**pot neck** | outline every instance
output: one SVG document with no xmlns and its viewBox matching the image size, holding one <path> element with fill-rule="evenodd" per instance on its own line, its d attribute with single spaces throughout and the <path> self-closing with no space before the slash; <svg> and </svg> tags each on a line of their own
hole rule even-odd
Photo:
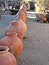
<svg viewBox="0 0 49 65">
<path fill-rule="evenodd" d="M 11 33 L 6 33 L 6 36 L 14 37 L 18 35 L 18 34 L 14 32 L 9 32 Z"/>
<path fill-rule="evenodd" d="M 18 21 L 19 22 L 18 20 L 13 20 L 15 21 L 11 22 L 11 25 L 18 26 L 19 25 Z"/>
</svg>

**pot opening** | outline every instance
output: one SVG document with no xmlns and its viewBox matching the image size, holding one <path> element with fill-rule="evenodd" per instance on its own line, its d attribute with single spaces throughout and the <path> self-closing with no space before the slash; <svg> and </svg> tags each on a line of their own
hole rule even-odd
<svg viewBox="0 0 49 65">
<path fill-rule="evenodd" d="M 0 46 L 0 53 L 3 52 L 8 51 L 10 49 L 6 46 Z"/>
<path fill-rule="evenodd" d="M 5 51 L 5 49 L 0 49 L 0 51 Z"/>
</svg>

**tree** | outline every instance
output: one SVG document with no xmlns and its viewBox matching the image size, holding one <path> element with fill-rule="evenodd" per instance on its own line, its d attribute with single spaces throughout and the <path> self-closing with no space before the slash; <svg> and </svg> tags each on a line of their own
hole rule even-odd
<svg viewBox="0 0 49 65">
<path fill-rule="evenodd" d="M 45 8 L 43 9 L 49 8 L 49 0 L 35 0 L 36 3 L 39 4 L 43 7 Z"/>
<path fill-rule="evenodd" d="M 45 9 L 48 8 L 49 8 L 49 0 L 44 0 L 44 4 L 43 2 Z"/>
</svg>

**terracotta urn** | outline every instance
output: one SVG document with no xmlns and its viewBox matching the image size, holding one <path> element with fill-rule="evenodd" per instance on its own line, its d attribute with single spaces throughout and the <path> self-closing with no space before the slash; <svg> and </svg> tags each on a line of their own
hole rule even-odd
<svg viewBox="0 0 49 65">
<path fill-rule="evenodd" d="M 23 39 L 25 33 L 27 29 L 27 28 L 26 24 L 20 20 L 13 20 L 6 29 L 5 34 L 6 36 L 6 33 L 13 32 L 15 32 L 19 34 L 17 36 L 21 39 Z"/>
<path fill-rule="evenodd" d="M 0 40 L 0 46 L 8 46 L 9 47 L 9 51 L 13 54 L 14 54 L 14 55 L 17 59 L 21 53 L 23 49 L 23 47 L 22 40 L 21 40 L 17 37 L 17 33 L 12 32 L 10 33 L 6 33 L 6 36 Z"/>
<path fill-rule="evenodd" d="M 20 5 L 20 9 L 22 9 L 25 13 L 26 11 L 26 7 L 25 3 L 23 3 Z"/>
<path fill-rule="evenodd" d="M 46 23 L 46 16 L 44 15 L 42 15 L 42 19 L 43 23 Z"/>
<path fill-rule="evenodd" d="M 13 56 L 14 55 L 9 52 L 9 50 L 8 52 L 9 48 L 5 46 L 0 46 L 0 65 L 17 65 L 17 63 L 15 57 Z"/>
<path fill-rule="evenodd" d="M 22 22 L 26 23 L 26 21 L 27 17 L 26 12 L 22 11 L 24 10 L 22 8 L 19 12 L 19 15 L 22 20 Z"/>
</svg>

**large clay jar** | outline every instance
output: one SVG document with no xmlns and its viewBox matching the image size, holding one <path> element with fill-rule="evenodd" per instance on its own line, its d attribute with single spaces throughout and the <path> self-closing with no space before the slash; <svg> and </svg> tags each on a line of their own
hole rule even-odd
<svg viewBox="0 0 49 65">
<path fill-rule="evenodd" d="M 8 47 L 4 46 L 0 46 L 0 65 L 17 65 L 17 63 L 15 58 L 8 50 L 10 49 Z"/>
<path fill-rule="evenodd" d="M 17 59 L 21 53 L 23 49 L 23 45 L 21 40 L 18 38 L 16 33 L 12 32 L 13 33 L 6 33 L 6 36 L 0 40 L 0 46 L 8 46 L 9 47 L 9 51 L 14 54 L 14 55 Z"/>
<path fill-rule="evenodd" d="M 46 16 L 44 15 L 42 15 L 42 19 L 43 23 L 46 23 Z"/>
<path fill-rule="evenodd" d="M 20 9 L 22 9 L 25 13 L 26 11 L 26 7 L 25 3 L 23 3 L 20 5 Z"/>
<path fill-rule="evenodd" d="M 27 17 L 26 12 L 22 11 L 24 10 L 22 8 L 19 12 L 19 15 L 22 20 L 22 22 L 26 23 L 26 21 Z"/>
<path fill-rule="evenodd" d="M 6 29 L 5 34 L 11 32 L 15 32 L 19 34 L 17 36 L 21 39 L 23 39 L 25 33 L 27 28 L 26 24 L 20 20 L 13 20 Z"/>
</svg>

